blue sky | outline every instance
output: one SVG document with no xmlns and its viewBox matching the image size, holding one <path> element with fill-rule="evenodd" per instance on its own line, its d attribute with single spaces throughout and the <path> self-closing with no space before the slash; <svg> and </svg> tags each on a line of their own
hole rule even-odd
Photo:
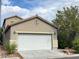
<svg viewBox="0 0 79 59">
<path fill-rule="evenodd" d="M 26 18 L 31 17 L 29 16 L 33 16 L 37 14 L 42 17 L 49 21 L 53 20 L 55 17 L 57 9 L 58 10 L 62 10 L 63 7 L 67 7 L 72 5 L 75 6 L 75 5 L 79 6 L 79 0 L 1 0 L 2 4 L 1 5 L 1 26 L 3 21 L 3 20 L 8 17 L 17 15 L 25 19 Z"/>
</svg>

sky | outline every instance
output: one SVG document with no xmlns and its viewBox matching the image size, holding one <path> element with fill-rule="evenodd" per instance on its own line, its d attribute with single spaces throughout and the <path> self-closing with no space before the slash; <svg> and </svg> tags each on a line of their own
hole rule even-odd
<svg viewBox="0 0 79 59">
<path fill-rule="evenodd" d="M 38 15 L 47 20 L 50 21 L 54 19 L 56 15 L 57 10 L 62 10 L 64 6 L 65 7 L 68 7 L 72 5 L 72 6 L 76 6 L 74 5 L 79 6 L 79 0 L 1 0 L 1 17 L 0 21 L 1 19 L 0 23 L 1 22 L 0 26 L 2 26 L 2 24 L 5 18 L 6 18 L 17 15 L 18 16 L 24 19 L 35 15 Z"/>
</svg>

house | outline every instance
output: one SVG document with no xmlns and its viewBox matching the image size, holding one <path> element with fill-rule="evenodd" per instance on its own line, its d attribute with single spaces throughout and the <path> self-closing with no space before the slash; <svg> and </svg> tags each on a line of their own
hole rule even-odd
<svg viewBox="0 0 79 59">
<path fill-rule="evenodd" d="M 4 33 L 3 45 L 7 42 L 12 43 L 16 43 L 17 47 L 17 49 L 16 47 L 17 51 L 34 50 L 50 50 L 54 49 L 58 47 L 57 32 L 57 27 L 52 24 L 39 16 L 33 16 L 29 18 L 25 19 L 25 20 L 17 16 L 13 16 L 13 17 L 6 18 L 3 23 Z"/>
</svg>

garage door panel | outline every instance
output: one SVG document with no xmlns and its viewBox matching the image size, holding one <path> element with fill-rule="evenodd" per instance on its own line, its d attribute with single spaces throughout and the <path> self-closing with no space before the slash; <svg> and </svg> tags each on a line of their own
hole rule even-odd
<svg viewBox="0 0 79 59">
<path fill-rule="evenodd" d="M 25 34 L 19 34 L 18 37 L 18 51 L 30 50 L 34 50 L 47 49 L 51 49 L 51 35 L 37 35 L 33 34 L 35 35 Z"/>
</svg>

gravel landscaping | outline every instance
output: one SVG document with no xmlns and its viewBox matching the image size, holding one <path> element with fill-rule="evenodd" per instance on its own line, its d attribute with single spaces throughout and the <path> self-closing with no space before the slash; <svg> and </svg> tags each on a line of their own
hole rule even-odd
<svg viewBox="0 0 79 59">
<path fill-rule="evenodd" d="M 7 54 L 6 50 L 0 45 L 0 59 L 20 59 L 19 54 L 17 53 L 11 54 Z"/>
</svg>

